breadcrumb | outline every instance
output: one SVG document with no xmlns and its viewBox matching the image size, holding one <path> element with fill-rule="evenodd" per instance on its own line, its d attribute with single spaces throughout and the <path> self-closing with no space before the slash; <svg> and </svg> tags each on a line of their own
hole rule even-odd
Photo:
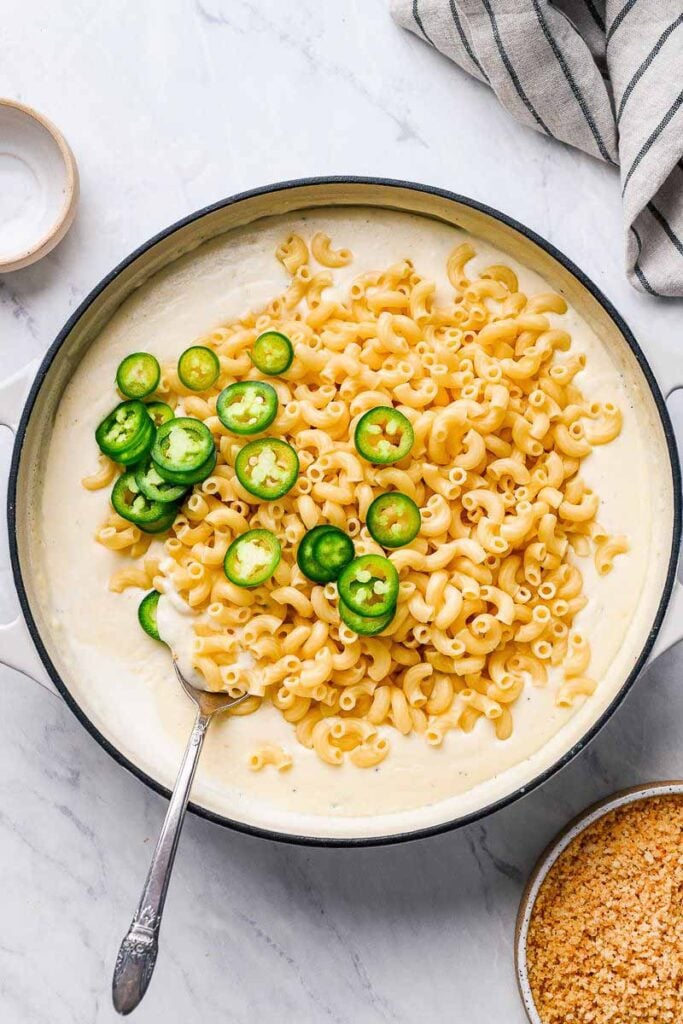
<svg viewBox="0 0 683 1024">
<path fill-rule="evenodd" d="M 541 886 L 530 922 L 527 944 L 528 974 L 535 1005 L 544 1024 L 683 1024 L 683 796 L 674 795 L 637 800 L 604 816 L 579 835 L 559 857 Z"/>
</svg>

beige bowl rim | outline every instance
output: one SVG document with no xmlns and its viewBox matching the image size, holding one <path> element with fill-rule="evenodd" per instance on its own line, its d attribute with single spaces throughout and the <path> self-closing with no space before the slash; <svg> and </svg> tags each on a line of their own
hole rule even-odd
<svg viewBox="0 0 683 1024">
<path fill-rule="evenodd" d="M 51 135 L 59 149 L 66 172 L 66 186 L 63 204 L 50 228 L 29 247 L 18 252 L 10 258 L 0 261 L 0 273 L 10 272 L 24 268 L 36 262 L 46 255 L 63 239 L 74 220 L 79 193 L 79 174 L 74 154 L 62 133 L 49 119 L 31 107 L 14 100 L 0 97 L 0 107 L 10 108 L 22 112 L 27 118 L 36 122 Z"/>
</svg>

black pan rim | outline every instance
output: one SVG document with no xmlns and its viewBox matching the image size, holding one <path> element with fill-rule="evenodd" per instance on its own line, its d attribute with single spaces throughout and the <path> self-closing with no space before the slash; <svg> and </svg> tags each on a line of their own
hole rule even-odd
<svg viewBox="0 0 683 1024">
<path fill-rule="evenodd" d="M 18 477 L 24 440 L 34 404 L 53 361 L 76 324 L 109 284 L 142 255 L 175 232 L 207 215 L 245 200 L 289 190 L 347 184 L 402 189 L 438 197 L 483 213 L 518 232 L 541 248 L 574 276 L 602 307 L 618 328 L 632 352 L 646 380 L 659 415 L 667 446 L 672 480 L 674 508 L 671 551 L 662 594 L 649 635 L 633 668 L 608 706 L 582 738 L 554 763 L 523 786 L 484 807 L 450 821 L 395 834 L 354 838 L 297 835 L 260 827 L 234 820 L 192 803 L 187 807 L 191 812 L 222 827 L 256 837 L 289 844 L 313 847 L 359 848 L 390 845 L 425 839 L 464 827 L 508 806 L 542 785 L 563 768 L 594 739 L 633 686 L 651 651 L 665 616 L 676 577 L 682 527 L 681 472 L 674 432 L 664 398 L 647 359 L 626 322 L 609 300 L 588 276 L 555 246 L 531 229 L 493 207 L 445 189 L 409 181 L 381 177 L 338 175 L 291 179 L 244 191 L 204 207 L 180 219 L 139 246 L 96 285 L 69 318 L 44 356 L 25 403 L 15 437 L 8 484 L 7 507 L 9 546 L 12 571 L 21 609 L 32 640 L 53 683 L 78 721 L 116 762 L 151 789 L 166 798 L 170 798 L 170 791 L 130 761 L 97 729 L 73 697 L 54 666 L 44 645 L 32 613 L 23 580 L 18 551 L 16 505 Z"/>
</svg>

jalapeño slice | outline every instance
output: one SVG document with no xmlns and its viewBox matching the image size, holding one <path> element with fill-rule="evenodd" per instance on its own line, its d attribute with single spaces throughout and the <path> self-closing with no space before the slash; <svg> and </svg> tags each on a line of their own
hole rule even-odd
<svg viewBox="0 0 683 1024">
<path fill-rule="evenodd" d="M 178 361 L 178 376 L 182 384 L 189 389 L 198 392 L 206 391 L 214 385 L 220 373 L 220 363 L 218 357 L 214 351 L 204 346 L 192 346 L 183 352 Z"/>
<path fill-rule="evenodd" d="M 148 455 L 153 445 L 155 436 L 155 430 L 153 425 L 150 420 L 151 429 L 151 433 L 147 430 L 143 430 L 143 436 L 138 437 L 137 441 L 119 454 L 117 461 L 125 465 L 130 466 L 134 465 L 141 459 Z"/>
<path fill-rule="evenodd" d="M 152 451 L 152 457 L 159 468 L 175 473 L 193 473 L 208 460 L 214 449 L 213 437 L 210 431 L 202 421 L 189 417 L 181 417 L 170 420 L 159 428 Z"/>
<path fill-rule="evenodd" d="M 148 499 L 140 490 L 136 481 L 134 472 L 128 471 L 118 478 L 112 490 L 111 501 L 116 512 L 125 519 L 133 523 L 147 532 L 155 533 L 162 532 L 170 527 L 177 513 L 177 506 Z"/>
<path fill-rule="evenodd" d="M 146 533 L 153 534 L 163 533 L 169 530 L 173 524 L 178 513 L 178 505 L 174 503 L 166 503 L 162 505 L 165 510 L 160 517 L 152 522 L 140 526 Z"/>
<path fill-rule="evenodd" d="M 284 373 L 290 367 L 294 357 L 294 352 L 292 344 L 289 338 L 281 332 L 268 331 L 261 334 L 255 341 L 250 354 L 253 364 L 264 374 L 274 376 Z"/>
<path fill-rule="evenodd" d="M 138 461 L 148 453 L 154 441 L 155 429 L 144 404 L 136 399 L 120 403 L 98 426 L 95 434 L 97 443 L 104 454 L 115 461 L 127 465 Z"/>
<path fill-rule="evenodd" d="M 289 491 L 296 481 L 299 473 L 299 459 L 294 449 L 286 442 L 276 438 L 264 438 L 250 442 L 241 449 L 236 458 L 235 467 L 238 480 L 249 493 L 266 500 L 273 500 L 281 497 Z"/>
<path fill-rule="evenodd" d="M 152 589 L 142 600 L 138 608 L 138 620 L 141 627 L 149 636 L 158 641 L 162 641 L 158 630 L 157 621 L 157 608 L 160 596 L 158 591 Z"/>
<path fill-rule="evenodd" d="M 150 417 L 157 428 L 166 422 L 174 418 L 174 410 L 167 404 L 160 401 L 151 401 L 146 404 L 147 413 Z"/>
<path fill-rule="evenodd" d="M 179 501 L 187 490 L 187 485 L 168 482 L 160 475 L 153 459 L 149 459 L 141 464 L 135 469 L 135 479 L 141 493 L 151 501 L 166 503 Z"/>
<path fill-rule="evenodd" d="M 340 529 L 331 525 L 320 525 L 307 532 L 300 542 L 297 552 L 297 563 L 303 574 L 314 582 L 323 584 L 336 580 L 344 567 L 353 559 L 355 552 L 353 542 L 349 536 Z"/>
<path fill-rule="evenodd" d="M 241 587 L 252 587 L 260 585 L 270 578 L 279 564 L 281 556 L 281 546 L 277 537 L 268 529 L 253 529 L 239 536 L 229 546 L 224 559 L 224 569 L 226 577 L 234 584 Z"/>
<path fill-rule="evenodd" d="M 395 607 L 397 601 L 399 585 L 398 574 L 394 566 L 387 558 L 373 554 L 361 556 L 350 562 L 342 571 L 337 582 L 340 597 L 351 610 L 362 616 L 373 617 L 383 616 Z"/>
<path fill-rule="evenodd" d="M 205 462 L 200 465 L 196 470 L 188 471 L 175 471 L 167 469 L 154 462 L 155 469 L 160 477 L 169 483 L 180 485 L 186 488 L 201 482 L 211 475 L 216 465 L 217 459 L 217 453 L 214 447 Z"/>
<path fill-rule="evenodd" d="M 133 399 L 143 398 L 155 391 L 159 383 L 161 373 L 159 364 L 156 358 L 149 353 L 137 352 L 129 355 L 121 362 L 117 370 L 116 383 L 120 392 L 127 397 Z"/>
<path fill-rule="evenodd" d="M 356 448 L 360 455 L 368 461 L 377 464 L 390 464 L 405 458 L 411 450 L 414 442 L 414 433 L 410 421 L 399 411 L 391 407 L 379 406 L 368 411 L 358 421 L 355 431 L 354 440 Z"/>
<path fill-rule="evenodd" d="M 419 508 L 410 497 L 400 492 L 393 492 L 380 495 L 372 502 L 367 511 L 366 520 L 369 531 L 373 538 L 384 547 L 393 548 L 408 544 L 418 535 L 421 525 L 421 516 Z"/>
<path fill-rule="evenodd" d="M 368 636 L 375 635 L 382 632 L 389 625 L 393 619 L 395 614 L 395 607 L 391 609 L 383 615 L 379 616 L 371 617 L 360 615 L 353 611 L 341 598 L 339 601 L 339 611 L 342 621 L 353 631 L 362 636 Z"/>
<path fill-rule="evenodd" d="M 277 393 L 271 385 L 261 381 L 245 381 L 231 384 L 222 391 L 217 400 L 216 411 L 221 422 L 231 431 L 239 435 L 250 435 L 264 431 L 273 421 L 277 415 L 278 405 Z"/>
</svg>

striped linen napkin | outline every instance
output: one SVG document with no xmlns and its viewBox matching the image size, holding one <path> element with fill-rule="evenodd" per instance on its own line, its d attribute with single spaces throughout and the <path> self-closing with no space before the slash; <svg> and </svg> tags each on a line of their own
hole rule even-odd
<svg viewBox="0 0 683 1024">
<path fill-rule="evenodd" d="M 552 4 L 546 0 L 390 0 L 393 18 L 492 88 L 505 108 L 522 123 L 611 163 L 620 163 L 628 279 L 638 289 L 658 296 L 683 296 L 683 0 L 556 0 Z"/>
</svg>

